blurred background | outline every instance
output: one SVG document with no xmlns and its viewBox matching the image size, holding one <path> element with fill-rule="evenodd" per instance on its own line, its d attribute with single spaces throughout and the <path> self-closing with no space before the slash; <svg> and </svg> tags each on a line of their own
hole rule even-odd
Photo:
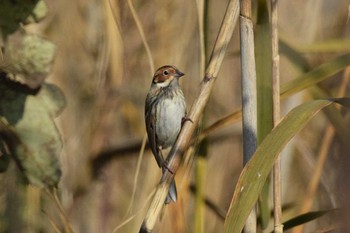
<svg viewBox="0 0 350 233">
<path fill-rule="evenodd" d="M 67 107 L 56 121 L 63 141 L 63 151 L 60 158 L 62 175 L 58 191 L 64 208 L 74 232 L 94 233 L 101 232 L 138 232 L 149 203 L 150 198 L 161 176 L 160 172 L 150 150 L 146 149 L 139 172 L 137 168 L 142 139 L 145 135 L 144 114 L 144 103 L 153 75 L 144 45 L 127 1 L 103 0 L 47 1 L 49 12 L 43 21 L 35 25 L 28 25 L 26 31 L 44 36 L 57 45 L 57 52 L 52 72 L 47 81 L 61 87 L 67 101 Z M 207 62 L 214 44 L 228 1 L 204 1 L 207 9 L 204 14 L 205 51 L 201 50 L 198 6 L 202 1 L 170 0 L 147 1 L 133 0 L 133 4 L 138 15 L 153 57 L 155 68 L 168 64 L 174 65 L 187 75 L 180 79 L 189 110 L 198 92 L 202 77 L 201 58 L 205 53 Z M 198 154 L 206 161 L 201 166 L 205 198 L 216 206 L 216 211 L 206 205 L 204 212 L 203 232 L 222 232 L 225 214 L 229 206 L 237 179 L 242 169 L 242 146 L 241 123 L 239 121 L 210 134 L 200 150 L 197 146 L 190 155 L 186 157 L 186 163 L 176 175 L 179 197 L 177 204 L 172 203 L 165 208 L 154 232 L 194 232 L 196 215 L 194 193 L 190 186 L 198 187 Z M 350 44 L 343 46 L 349 39 L 350 29 L 348 19 L 349 2 L 345 0 L 330 1 L 326 0 L 297 1 L 279 1 L 279 30 L 283 43 L 295 49 L 300 63 L 291 61 L 284 54 L 281 45 L 281 83 L 285 83 L 345 52 L 349 52 Z M 317 166 L 321 146 L 330 124 L 325 114 L 319 114 L 303 131 L 296 136 L 282 154 L 283 204 L 290 206 L 284 213 L 284 220 L 299 215 L 312 176 Z M 3 200 L 8 200 L 12 190 L 16 195 L 10 203 L 21 206 L 23 214 L 12 216 L 8 212 L 9 204 L 2 204 L 2 232 L 54 232 L 50 221 L 59 222 L 59 216 L 49 199 L 40 197 L 33 187 L 17 187 L 13 184 L 2 188 Z M 348 204 L 350 159 L 348 147 L 335 136 L 329 144 L 325 166 L 321 168 L 321 181 L 312 197 L 311 211 L 331 209 Z M 202 127 L 206 127 L 240 108 L 241 104 L 240 90 L 239 32 L 237 25 L 203 118 Z M 321 87 L 331 96 L 336 96 L 343 80 L 349 76 L 349 71 L 337 74 L 321 83 Z M 282 101 L 283 113 L 313 97 L 307 90 Z M 335 219 L 327 215 L 305 225 L 304 232 L 312 232 L 332 226 Z M 137 172 L 137 182 L 134 200 L 132 196 Z M 345 93 L 349 94 L 349 85 L 345 83 Z M 349 116 L 342 121 L 349 124 Z M 346 130 L 346 124 L 342 128 Z"/>
</svg>

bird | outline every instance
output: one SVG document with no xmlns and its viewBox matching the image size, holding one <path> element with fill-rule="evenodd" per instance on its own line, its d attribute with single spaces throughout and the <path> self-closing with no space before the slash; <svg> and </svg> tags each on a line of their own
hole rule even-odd
<svg viewBox="0 0 350 233">
<path fill-rule="evenodd" d="M 185 75 L 179 69 L 171 65 L 166 65 L 157 69 L 153 77 L 151 85 L 145 101 L 145 122 L 149 145 L 157 163 L 163 172 L 167 169 L 163 152 L 167 156 L 176 140 L 181 129 L 184 119 L 186 119 L 186 103 L 184 95 L 179 84 L 179 78 Z M 176 202 L 177 198 L 177 192 L 174 179 L 170 185 L 165 204 L 168 204 L 172 201 Z"/>
</svg>

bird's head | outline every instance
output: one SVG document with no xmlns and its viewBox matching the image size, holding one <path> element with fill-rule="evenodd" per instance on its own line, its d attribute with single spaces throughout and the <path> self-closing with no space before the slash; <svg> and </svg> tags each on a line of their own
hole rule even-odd
<svg viewBox="0 0 350 233">
<path fill-rule="evenodd" d="M 157 86 L 160 87 L 166 87 L 170 85 L 175 78 L 176 80 L 184 75 L 184 73 L 183 73 L 176 68 L 175 66 L 167 65 L 159 68 L 154 74 L 152 83 Z"/>
</svg>

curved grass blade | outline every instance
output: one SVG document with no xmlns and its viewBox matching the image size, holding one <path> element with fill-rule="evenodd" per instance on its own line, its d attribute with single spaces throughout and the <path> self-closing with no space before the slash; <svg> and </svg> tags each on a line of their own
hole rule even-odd
<svg viewBox="0 0 350 233">
<path fill-rule="evenodd" d="M 237 233 L 241 232 L 247 217 L 256 202 L 268 175 L 273 167 L 274 162 L 278 155 L 289 141 L 304 127 L 313 116 L 323 108 L 335 102 L 348 104 L 350 98 L 340 98 L 342 99 L 320 100 L 315 100 L 301 105 L 295 108 L 291 111 L 283 118 L 278 126 L 265 138 L 257 149 L 251 160 L 247 164 L 243 170 L 237 183 L 233 197 L 226 219 L 224 227 L 224 232 Z"/>
</svg>

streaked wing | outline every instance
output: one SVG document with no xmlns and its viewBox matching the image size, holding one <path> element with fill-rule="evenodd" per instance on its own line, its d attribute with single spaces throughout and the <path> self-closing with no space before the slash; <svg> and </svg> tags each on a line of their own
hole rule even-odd
<svg viewBox="0 0 350 233">
<path fill-rule="evenodd" d="M 164 162 L 162 155 L 159 152 L 157 145 L 157 141 L 155 120 L 154 112 L 156 112 L 151 110 L 155 107 L 156 100 L 149 103 L 147 103 L 148 101 L 146 103 L 145 113 L 146 129 L 148 137 L 149 144 L 155 158 L 159 167 L 162 167 Z"/>
</svg>

